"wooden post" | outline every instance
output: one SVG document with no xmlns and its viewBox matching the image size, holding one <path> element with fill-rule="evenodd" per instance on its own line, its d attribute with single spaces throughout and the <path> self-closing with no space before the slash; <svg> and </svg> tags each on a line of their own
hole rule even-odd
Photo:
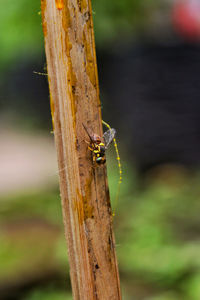
<svg viewBox="0 0 200 300">
<path fill-rule="evenodd" d="M 106 166 L 96 166 L 92 163 L 91 154 L 87 147 L 88 136 L 84 129 L 82 123 L 92 132 L 102 136 L 101 106 L 99 98 L 99 90 L 94 39 L 91 3 L 90 0 L 41 0 L 42 17 L 50 92 L 51 108 L 60 174 L 60 186 L 62 202 L 62 207 L 68 248 L 73 296 L 75 300 L 92 300 L 96 299 L 107 300 L 121 300 L 119 278 L 115 250 L 115 243 L 112 228 L 112 219 L 106 170 Z"/>
</svg>

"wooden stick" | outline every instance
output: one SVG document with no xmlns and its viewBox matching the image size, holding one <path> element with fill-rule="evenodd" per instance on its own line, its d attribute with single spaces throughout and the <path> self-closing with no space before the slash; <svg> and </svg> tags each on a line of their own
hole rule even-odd
<svg viewBox="0 0 200 300">
<path fill-rule="evenodd" d="M 68 248 L 73 296 L 75 300 L 92 300 L 96 299 L 107 300 L 121 300 L 119 278 L 115 250 L 115 243 L 112 228 L 112 219 L 106 170 L 106 166 L 94 166 L 88 146 L 85 140 L 89 140 L 87 134 L 83 127 L 82 123 L 92 132 L 102 136 L 102 127 L 96 59 L 91 4 L 90 0 L 41 0 L 43 29 L 45 40 L 45 46 L 47 62 L 52 116 L 54 127 L 55 142 L 57 150 L 63 215 Z"/>
</svg>

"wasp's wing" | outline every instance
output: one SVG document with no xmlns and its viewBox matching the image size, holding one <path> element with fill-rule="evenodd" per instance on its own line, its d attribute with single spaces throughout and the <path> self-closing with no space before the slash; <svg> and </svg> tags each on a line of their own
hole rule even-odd
<svg viewBox="0 0 200 300">
<path fill-rule="evenodd" d="M 103 136 L 105 144 L 105 148 L 107 149 L 109 145 L 113 140 L 116 134 L 116 130 L 114 128 L 110 128 L 112 129 L 107 130 L 104 134 Z"/>
</svg>

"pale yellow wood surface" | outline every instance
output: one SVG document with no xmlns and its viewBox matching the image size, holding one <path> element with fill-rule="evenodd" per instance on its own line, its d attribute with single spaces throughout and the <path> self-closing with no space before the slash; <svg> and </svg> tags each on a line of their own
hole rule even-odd
<svg viewBox="0 0 200 300">
<path fill-rule="evenodd" d="M 43 26 L 50 93 L 52 117 L 54 121 L 54 131 L 60 174 L 60 185 L 63 213 L 68 249 L 73 296 L 75 300 L 91 300 L 95 299 L 106 300 L 121 300 L 118 270 L 115 252 L 115 243 L 112 228 L 112 217 L 107 180 L 106 166 L 94 166 L 91 157 L 91 153 L 88 149 L 85 141 L 88 137 L 83 127 L 82 122 L 92 132 L 102 135 L 102 129 L 98 81 L 92 19 L 92 12 L 90 0 L 41 0 Z"/>
</svg>

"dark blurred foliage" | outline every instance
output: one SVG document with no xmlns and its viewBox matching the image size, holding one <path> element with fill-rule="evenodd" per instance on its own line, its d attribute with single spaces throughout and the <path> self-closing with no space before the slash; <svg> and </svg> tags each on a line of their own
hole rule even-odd
<svg viewBox="0 0 200 300">
<path fill-rule="evenodd" d="M 116 208 L 116 215 L 113 220 L 116 234 L 116 248 L 119 262 L 121 282 L 123 290 L 123 300 L 198 300 L 200 296 L 199 280 L 200 276 L 200 260 L 199 256 L 200 246 L 199 198 L 200 194 L 199 183 L 199 173 L 193 174 L 183 168 L 171 166 L 156 169 L 144 180 L 142 186 L 138 185 L 137 178 L 128 165 L 123 163 L 125 172 L 123 176 L 124 181 L 122 187 L 119 201 Z M 1 244 L 0 251 L 0 291 L 1 299 L 28 300 L 32 299 L 51 300 L 57 300 L 72 299 L 70 295 L 69 268 L 66 257 L 66 244 L 62 225 L 61 208 L 58 190 L 53 187 L 50 189 L 17 196 L 5 197 L 1 204 L 1 213 L 3 208 L 3 213 L 0 220 L 0 240 Z M 111 158 L 109 160 L 109 183 L 113 200 L 115 196 L 117 175 Z"/>
<path fill-rule="evenodd" d="M 35 129 L 40 129 L 47 128 L 51 129 L 51 118 L 49 100 L 49 94 L 47 76 L 43 76 L 33 72 L 41 71 L 45 74 L 44 55 L 32 58 L 27 60 L 22 58 L 18 59 L 18 64 L 15 63 L 9 70 L 2 79 L 0 85 L 2 88 L 1 98 L 0 100 L 1 110 L 5 112 L 7 117 L 11 113 L 11 118 L 17 122 L 20 126 Z"/>
<path fill-rule="evenodd" d="M 101 88 L 105 95 L 105 118 L 110 120 L 111 124 L 119 128 L 120 137 L 126 144 L 127 153 L 141 171 L 143 171 L 156 165 L 169 162 L 184 164 L 191 167 L 198 167 L 200 163 L 200 123 L 199 119 L 200 111 L 200 87 L 198 79 L 200 75 L 200 49 L 199 45 L 186 44 L 170 44 L 165 46 L 156 44 L 138 44 L 134 43 L 132 46 L 119 52 L 105 53 L 99 59 L 103 64 L 99 64 Z"/>
<path fill-rule="evenodd" d="M 20 60 L 21 62 L 23 58 L 23 63 L 27 63 L 33 59 L 33 57 L 39 57 L 43 50 L 43 41 L 41 24 L 40 7 L 40 0 L 33 1 L 21 0 L 14 2 L 11 0 L 7 0 L 5 6 L 5 1 L 1 0 L 0 3 L 2 7 L 0 11 L 0 33 L 1 52 L 0 59 L 1 71 L 1 75 L 4 75 L 13 65 L 14 64 L 20 65 Z"/>
<path fill-rule="evenodd" d="M 127 1 L 93 1 L 94 20 L 96 30 L 97 50 L 101 92 L 104 118 L 117 128 L 121 141 L 126 143 L 127 153 L 141 171 L 149 168 L 154 165 L 166 162 L 175 162 L 193 166 L 198 165 L 200 145 L 199 138 L 200 131 L 198 117 L 200 106 L 198 99 L 200 92 L 198 83 L 199 73 L 200 53 L 198 44 L 192 44 L 181 41 L 171 29 L 172 25 L 169 18 L 170 8 L 168 1 Z M 27 0 L 20 0 L 17 5 L 10 1 L 7 4 L 7 15 L 2 13 L 2 34 L 1 38 L 2 48 L 0 59 L 7 68 L 2 67 L 1 94 L 0 102 L 1 110 L 5 112 L 11 112 L 15 116 L 19 123 L 23 123 L 30 128 L 51 128 L 47 78 L 33 72 L 46 72 L 41 24 L 40 7 L 40 1 L 33 1 L 27 5 Z M 161 22 L 160 14 L 164 17 Z M 28 120 L 24 117 L 28 114 Z"/>
<path fill-rule="evenodd" d="M 2 69 L 3 65 L 7 69 L 12 64 L 23 58 L 27 61 L 43 53 L 43 41 L 40 10 L 40 0 L 31 1 L 25 0 L 19 0 L 15 3 L 11 0 L 6 0 L 6 6 L 4 6 L 4 0 L 0 0 L 3 8 L 0 13 L 0 30 L 1 34 L 0 37 L 1 47 L 0 64 Z M 92 1 L 94 16 L 94 20 L 96 31 L 95 37 L 98 45 L 103 48 L 107 46 L 109 40 L 110 46 L 115 39 L 119 40 L 119 34 L 125 34 L 125 37 L 139 34 L 141 31 L 146 32 L 145 28 L 150 24 L 153 19 L 154 11 L 166 6 L 167 1 L 157 0 L 141 0 L 143 1 L 131 0 L 109 1 L 103 0 L 101 1 L 96 0 Z"/>
</svg>

